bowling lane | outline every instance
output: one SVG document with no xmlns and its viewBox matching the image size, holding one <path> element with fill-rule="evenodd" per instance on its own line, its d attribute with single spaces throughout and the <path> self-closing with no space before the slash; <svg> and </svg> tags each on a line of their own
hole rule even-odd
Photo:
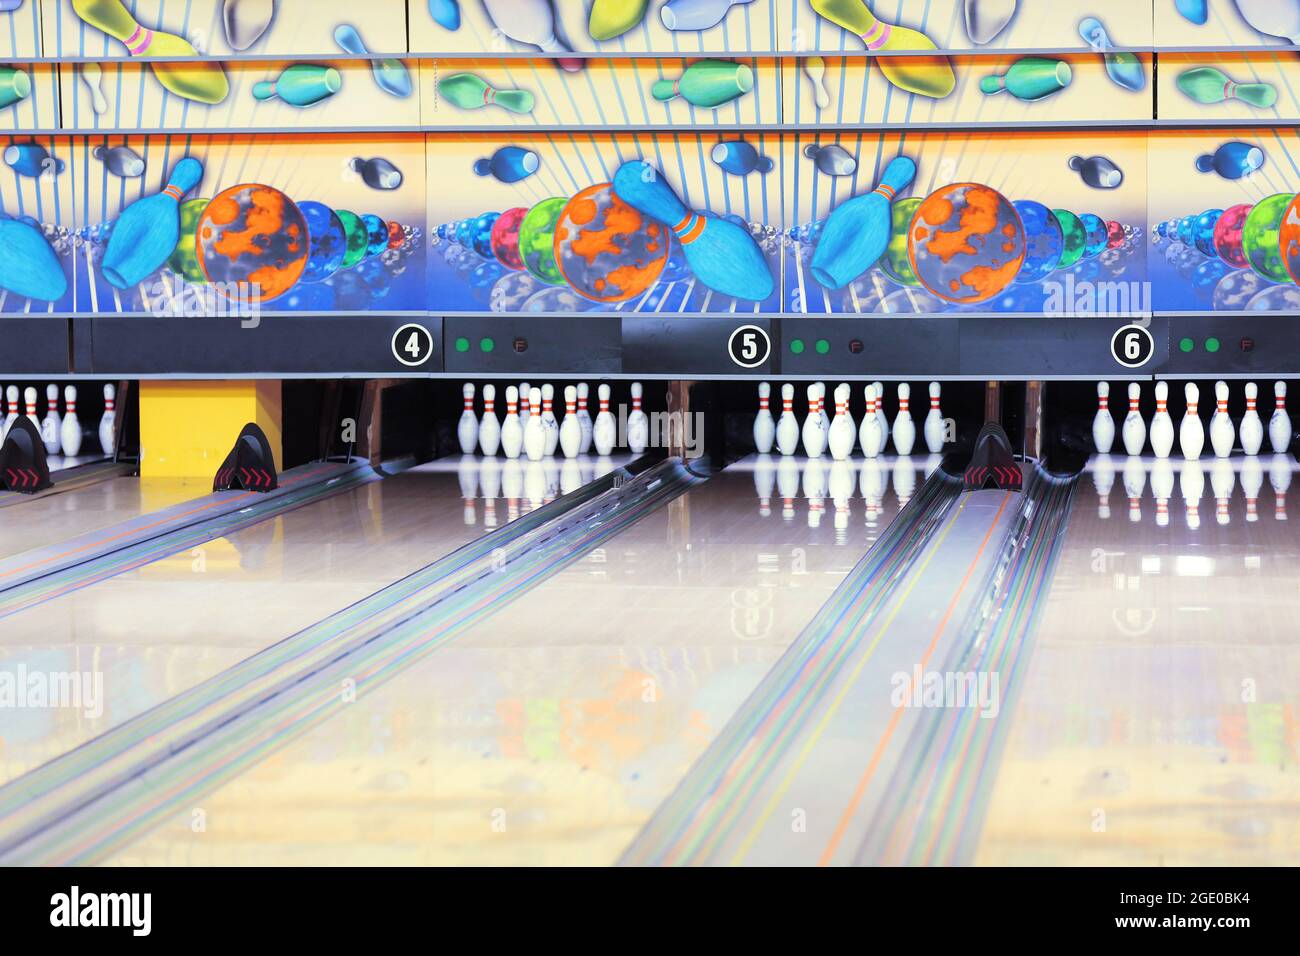
<svg viewBox="0 0 1300 956">
<path fill-rule="evenodd" d="M 1296 865 L 1300 859 L 1300 637 L 1294 613 L 1300 579 L 1300 525 L 1287 519 L 1286 494 L 1297 466 L 1287 455 L 1196 462 L 1095 459 L 1076 496 L 1058 572 L 1050 590 L 974 862 L 997 865 Z M 1169 500 L 1164 514 L 1157 494 Z"/>
<path fill-rule="evenodd" d="M 326 723 L 205 798 L 207 832 L 195 835 L 188 816 L 174 818 L 109 860 L 114 863 L 611 864 L 775 661 L 882 531 L 934 461 L 819 463 L 768 459 L 741 461 L 642 520 Z"/>
<path fill-rule="evenodd" d="M 475 501 L 480 464 L 471 458 L 462 469 L 454 462 L 436 462 L 335 495 L 179 554 L 154 562 L 13 615 L 0 629 L 0 670 L 40 675 L 89 674 L 88 685 L 101 681 L 94 708 L 18 708 L 5 722 L 0 740 L 0 783 L 92 737 L 427 564 L 505 521 L 506 509 L 497 517 L 497 501 Z M 494 495 L 503 468 L 495 461 Z"/>
</svg>

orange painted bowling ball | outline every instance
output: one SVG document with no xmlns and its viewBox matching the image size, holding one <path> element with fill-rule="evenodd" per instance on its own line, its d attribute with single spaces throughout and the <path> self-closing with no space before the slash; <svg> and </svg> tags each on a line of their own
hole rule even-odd
<svg viewBox="0 0 1300 956">
<path fill-rule="evenodd" d="M 308 230 L 304 216 L 293 201 L 277 189 L 263 184 L 241 184 L 226 189 L 213 198 L 203 211 L 196 229 L 196 250 L 203 273 L 227 299 L 245 295 L 254 301 L 268 302 L 285 293 L 297 283 L 306 266 L 310 250 Z M 234 283 L 249 283 L 241 287 Z"/>
<path fill-rule="evenodd" d="M 618 198 L 607 183 L 588 187 L 569 200 L 556 223 L 554 234 L 554 252 L 558 267 L 572 289 L 586 298 L 601 302 L 624 301 L 647 291 L 662 273 L 670 251 L 669 232 L 663 224 L 647 217 Z"/>
<path fill-rule="evenodd" d="M 1014 280 L 1022 265 L 1026 254 L 1025 234 L 1019 215 L 1011 202 L 989 186 L 972 183 L 957 183 L 942 187 L 924 199 L 915 211 L 909 230 L 909 257 L 916 276 L 927 290 L 949 302 L 966 304 L 982 302 L 994 297 Z"/>
</svg>

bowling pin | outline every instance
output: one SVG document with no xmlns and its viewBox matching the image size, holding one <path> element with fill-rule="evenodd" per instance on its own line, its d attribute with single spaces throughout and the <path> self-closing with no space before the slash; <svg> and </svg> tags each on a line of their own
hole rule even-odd
<svg viewBox="0 0 1300 956">
<path fill-rule="evenodd" d="M 997 37 L 1013 19 L 1017 10 L 1018 0 L 965 0 L 964 9 L 966 32 L 971 41 L 977 45 L 987 44 Z"/>
<path fill-rule="evenodd" d="M 593 439 L 593 425 L 589 410 L 589 388 L 586 382 L 582 382 L 577 385 L 578 411 L 578 421 L 581 431 L 580 453 L 585 454 L 590 450 Z"/>
<path fill-rule="evenodd" d="M 754 0 L 671 0 L 660 9 L 661 20 L 666 29 L 673 31 L 697 31 L 709 29 L 721 22 L 734 6 L 750 3 Z"/>
<path fill-rule="evenodd" d="M 488 16 L 502 35 L 514 41 L 538 47 L 541 51 L 553 55 L 574 52 L 556 37 L 554 15 L 549 0 L 483 0 Z M 582 70 L 583 60 L 562 57 L 556 62 L 569 73 Z"/>
<path fill-rule="evenodd" d="M 876 395 L 876 417 L 880 426 L 881 436 L 878 448 L 878 453 L 883 454 L 889 441 L 891 429 L 890 421 L 883 408 L 885 392 L 885 387 L 882 381 L 875 381 Z"/>
<path fill-rule="evenodd" d="M 25 407 L 26 417 L 39 432 L 41 425 L 37 412 L 38 393 L 36 388 L 28 386 L 24 390 L 23 395 Z"/>
<path fill-rule="evenodd" d="M 1289 454 L 1273 454 L 1269 468 L 1269 479 L 1275 495 L 1275 507 L 1274 518 L 1278 521 L 1288 521 L 1286 506 L 1286 495 L 1292 479 L 1292 466 L 1294 462 Z"/>
<path fill-rule="evenodd" d="M 282 72 L 276 79 L 259 81 L 252 86 L 252 96 L 259 101 L 266 101 L 275 98 L 294 106 L 303 107 L 314 105 L 332 96 L 341 89 L 342 77 L 337 69 L 317 64 L 295 64 Z"/>
<path fill-rule="evenodd" d="M 137 178 L 145 172 L 146 166 L 145 161 L 129 147 L 122 145 L 110 148 L 100 145 L 92 148 L 92 156 L 103 163 L 111 173 L 123 178 Z"/>
<path fill-rule="evenodd" d="M 1093 420 L 1092 431 L 1094 446 L 1098 454 L 1108 454 L 1111 449 L 1115 434 L 1114 422 L 1108 407 L 1109 383 L 1104 381 L 1097 384 L 1098 408 Z"/>
<path fill-rule="evenodd" d="M 1199 462 L 1192 461 L 1185 464 L 1180 470 L 1179 481 L 1180 494 L 1183 497 L 1187 527 L 1191 530 L 1196 530 L 1200 528 L 1199 502 L 1204 490 L 1204 475 L 1203 468 Z"/>
<path fill-rule="evenodd" d="M 1107 74 L 1116 85 L 1133 92 L 1141 91 L 1146 86 L 1146 75 L 1140 60 L 1134 53 L 1116 51 L 1114 46 L 1103 24 L 1096 17 L 1087 17 L 1079 22 L 1079 33 L 1094 51 L 1102 55 Z"/>
<path fill-rule="evenodd" d="M 1115 472 L 1113 460 L 1109 454 L 1096 455 L 1092 462 L 1092 473 L 1094 488 L 1098 498 L 1098 517 L 1102 520 L 1108 520 L 1110 516 L 1109 494 L 1113 488 L 1115 477 Z"/>
<path fill-rule="evenodd" d="M 826 432 L 819 408 L 820 390 L 815 382 L 807 387 L 808 412 L 802 426 L 801 435 L 805 454 L 810 458 L 815 458 L 821 455 L 825 448 Z"/>
<path fill-rule="evenodd" d="M 437 85 L 437 92 L 455 106 L 462 109 L 474 109 L 495 105 L 513 113 L 525 115 L 531 113 L 535 104 L 534 94 L 526 90 L 499 90 L 492 87 L 483 78 L 471 73 L 457 73 L 441 79 Z"/>
<path fill-rule="evenodd" d="M 758 384 L 759 408 L 753 424 L 753 436 L 756 452 L 760 454 L 770 453 L 775 437 L 775 423 L 769 407 L 770 395 L 770 383 L 763 382 Z"/>
<path fill-rule="evenodd" d="M 183 61 L 150 61 L 150 66 L 159 82 L 170 91 L 183 98 L 214 105 L 224 100 L 229 93 L 229 84 L 220 63 L 201 58 L 193 46 L 182 37 L 159 30 L 150 30 L 137 22 L 120 0 L 71 0 L 71 6 L 80 19 L 124 43 L 130 56 L 190 58 Z"/>
<path fill-rule="evenodd" d="M 1150 425 L 1150 442 L 1153 454 L 1159 459 L 1168 458 L 1172 450 L 1175 434 L 1171 417 L 1167 410 L 1168 384 L 1164 381 L 1158 381 L 1155 386 L 1156 410 Z"/>
<path fill-rule="evenodd" d="M 1188 382 L 1185 387 L 1186 410 L 1179 429 L 1179 446 L 1186 461 L 1195 461 L 1199 459 L 1204 443 L 1204 428 L 1200 420 L 1197 409 L 1199 390 L 1195 383 Z"/>
<path fill-rule="evenodd" d="M 449 31 L 456 32 L 461 24 L 461 18 L 458 0 L 428 0 L 428 6 L 431 17 L 441 26 Z"/>
<path fill-rule="evenodd" d="M 559 441 L 560 447 L 565 457 L 571 459 L 581 453 L 582 432 L 577 413 L 577 388 L 571 385 L 565 387 L 565 414 L 559 428 Z"/>
<path fill-rule="evenodd" d="M 829 436 L 829 427 L 831 423 L 831 417 L 827 410 L 827 395 L 828 393 L 826 383 L 820 381 L 816 383 L 818 387 L 818 408 L 824 429 Z"/>
<path fill-rule="evenodd" d="M 1243 492 L 1246 502 L 1246 523 L 1253 523 L 1258 521 L 1257 505 L 1259 494 L 1263 481 L 1263 469 L 1259 458 L 1253 455 L 1249 455 L 1242 460 L 1240 479 Z"/>
<path fill-rule="evenodd" d="M 403 174 L 397 167 L 384 157 L 353 157 L 349 163 L 351 170 L 359 175 L 365 184 L 373 189 L 388 191 L 399 188 L 403 181 Z"/>
<path fill-rule="evenodd" d="M 104 409 L 98 427 L 98 435 L 102 451 L 107 456 L 112 457 L 116 450 L 116 439 L 115 386 L 110 383 L 103 385 Z"/>
<path fill-rule="evenodd" d="M 228 44 L 233 50 L 241 52 L 247 50 L 261 38 L 271 25 L 276 13 L 275 0 L 225 0 L 223 11 L 223 23 Z"/>
<path fill-rule="evenodd" d="M 1222 71 L 1212 67 L 1201 67 L 1181 72 L 1176 79 L 1177 88 L 1191 99 L 1202 104 L 1213 104 L 1236 98 L 1254 107 L 1265 108 L 1273 107 L 1277 99 L 1277 91 L 1272 85 L 1265 83 L 1250 83 L 1238 84 Z"/>
<path fill-rule="evenodd" d="M 1255 456 L 1260 450 L 1263 440 L 1263 427 L 1257 411 L 1257 401 L 1258 389 L 1256 383 L 1250 382 L 1245 386 L 1246 410 L 1239 427 L 1239 435 L 1244 455 Z"/>
<path fill-rule="evenodd" d="M 1158 458 L 1151 468 L 1151 489 L 1156 502 L 1156 523 L 1158 527 L 1167 527 L 1169 522 L 1169 512 L 1168 503 L 1173 491 L 1175 478 L 1172 463 L 1166 458 Z"/>
<path fill-rule="evenodd" d="M 592 0 L 588 24 L 588 32 L 593 40 L 606 41 L 622 35 L 640 24 L 644 18 L 649 0 Z"/>
<path fill-rule="evenodd" d="M 859 427 L 859 440 L 864 456 L 869 459 L 873 459 L 879 455 L 884 445 L 884 434 L 881 428 L 878 412 L 879 393 L 876 386 L 873 382 L 865 387 L 866 411 Z"/>
<path fill-rule="evenodd" d="M 1098 189 L 1117 189 L 1123 182 L 1124 177 L 1121 169 L 1105 156 L 1094 156 L 1086 158 L 1076 155 L 1070 157 L 1067 162 L 1068 168 L 1079 173 L 1081 178 L 1086 185 Z"/>
<path fill-rule="evenodd" d="M 1023 102 L 1034 102 L 1058 92 L 1071 84 L 1072 70 L 1068 63 L 1062 60 L 1037 57 L 1025 57 L 1016 61 L 1005 74 L 993 74 L 982 78 L 979 83 L 980 91 L 987 95 L 996 94 L 1004 90 Z"/>
<path fill-rule="evenodd" d="M 623 163 L 614 176 L 613 190 L 618 197 L 637 210 L 669 226 L 679 239 L 689 267 L 697 279 L 710 289 L 737 298 L 758 301 L 766 300 L 774 291 L 774 282 L 764 254 L 747 228 L 721 217 L 705 216 L 688 209 L 658 171 L 640 160 Z"/>
<path fill-rule="evenodd" d="M 820 172 L 832 176 L 846 176 L 853 175 L 857 169 L 857 161 L 855 157 L 838 144 L 831 144 L 823 145 L 809 143 L 803 149 L 804 156 L 812 160 Z"/>
<path fill-rule="evenodd" d="M 1292 434 L 1292 426 L 1286 407 L 1286 383 L 1278 380 L 1275 384 L 1275 409 L 1270 419 L 1268 432 L 1271 448 L 1274 453 L 1283 453 L 1289 451 Z"/>
<path fill-rule="evenodd" d="M 643 453 L 648 446 L 649 440 L 649 425 L 648 418 L 642 407 L 642 399 L 643 391 L 641 382 L 633 382 L 630 387 L 632 407 L 627 419 L 627 443 L 630 451 L 637 455 Z"/>
<path fill-rule="evenodd" d="M 1147 429 L 1140 410 L 1140 384 L 1133 382 L 1128 385 L 1129 408 L 1122 425 L 1122 437 L 1126 453 L 1130 456 L 1138 456 L 1142 454 L 1145 445 Z"/>
<path fill-rule="evenodd" d="M 609 454 L 616 445 L 617 437 L 617 425 L 614 418 L 609 410 L 610 385 L 601 383 L 598 388 L 599 411 L 593 424 L 593 443 L 598 455 L 605 456 Z"/>
<path fill-rule="evenodd" d="M 495 386 L 487 383 L 483 388 L 484 413 L 479 423 L 478 434 L 479 446 L 482 454 L 487 457 L 495 456 L 500 446 L 501 436 L 501 425 L 495 412 Z"/>
<path fill-rule="evenodd" d="M 775 430 L 776 445 L 780 454 L 784 456 L 789 456 L 795 454 L 797 450 L 800 436 L 800 429 L 793 411 L 794 386 L 790 384 L 783 384 L 782 389 L 782 397 L 783 409 Z"/>
<path fill-rule="evenodd" d="M 751 91 L 754 83 L 753 70 L 746 65 L 726 60 L 707 59 L 693 62 L 677 80 L 662 79 L 654 82 L 650 92 L 656 100 L 667 101 L 680 96 L 693 106 L 715 109 L 728 103 Z"/>
<path fill-rule="evenodd" d="M 911 454 L 915 438 L 915 427 L 909 409 L 910 385 L 902 382 L 897 389 L 899 408 L 893 423 L 891 435 L 897 454 L 901 456 L 907 456 Z"/>
<path fill-rule="evenodd" d="M 540 413 L 531 414 L 523 427 L 523 444 L 525 453 L 530 461 L 540 461 L 544 457 L 547 439 L 545 427 Z M 540 406 L 542 399 L 541 389 L 537 387 L 532 387 L 529 392 L 530 404 L 536 407 Z"/>
<path fill-rule="evenodd" d="M 501 427 L 500 441 L 501 449 L 507 459 L 517 459 L 523 444 L 523 430 L 517 410 L 519 391 L 517 387 L 512 385 L 507 388 L 506 392 L 507 412 Z"/>
<path fill-rule="evenodd" d="M 519 416 L 521 427 L 525 426 L 533 411 L 530 400 L 531 394 L 531 387 L 528 382 L 522 382 L 519 386 L 520 405 L 519 406 Z"/>
<path fill-rule="evenodd" d="M 9 385 L 4 394 L 7 406 L 7 412 L 0 430 L 0 444 L 4 441 L 11 426 L 18 416 L 19 391 L 17 386 Z"/>
<path fill-rule="evenodd" d="M 338 46 L 346 52 L 358 56 L 370 57 L 372 75 L 378 87 L 383 91 L 397 98 L 405 98 L 411 95 L 413 88 L 409 73 L 404 63 L 398 58 L 372 58 L 356 28 L 349 24 L 340 24 L 334 30 L 333 37 Z"/>
<path fill-rule="evenodd" d="M 57 385 L 49 384 L 46 391 L 47 399 L 47 414 L 41 425 L 42 440 L 48 455 L 58 455 L 61 449 L 60 434 L 61 419 L 58 409 L 59 390 Z"/>
<path fill-rule="evenodd" d="M 78 65 L 78 72 L 90 93 L 93 112 L 97 115 L 102 115 L 108 111 L 109 105 L 102 90 L 102 68 L 99 63 L 87 62 Z"/>
<path fill-rule="evenodd" d="M 917 173 L 915 163 L 907 156 L 898 156 L 888 164 L 878 185 L 871 193 L 854 197 L 839 205 L 830 213 L 812 257 L 810 269 L 817 281 L 828 288 L 841 289 L 867 271 L 879 258 L 892 236 L 892 203 L 897 192 L 907 187 Z"/>
<path fill-rule="evenodd" d="M 184 157 L 176 164 L 166 185 L 161 192 L 136 200 L 120 213 L 112 229 L 103 255 L 102 272 L 110 284 L 120 289 L 127 289 L 145 279 L 163 264 L 176 248 L 180 232 L 179 204 L 185 193 L 198 184 L 203 174 L 203 166 L 196 158 Z"/>
<path fill-rule="evenodd" d="M 477 444 L 478 438 L 479 424 L 474 411 L 474 398 L 475 388 L 472 383 L 465 383 L 462 388 L 463 404 L 463 410 L 457 425 L 457 437 L 462 454 L 472 454 Z"/>
<path fill-rule="evenodd" d="M 1131 523 L 1141 523 L 1141 499 L 1146 480 L 1146 468 L 1141 458 L 1135 455 L 1130 455 L 1126 460 L 1123 472 L 1123 481 L 1129 504 L 1129 519 Z"/>
<path fill-rule="evenodd" d="M 1197 25 L 1204 25 L 1208 19 L 1208 0 L 1175 0 L 1175 6 L 1178 12 L 1188 21 Z"/>
<path fill-rule="evenodd" d="M 816 107 L 819 111 L 828 107 L 830 103 L 830 95 L 826 88 L 824 80 L 826 73 L 826 67 L 824 58 L 818 56 L 804 58 L 802 62 L 804 73 L 812 87 Z"/>
<path fill-rule="evenodd" d="M 1219 525 L 1224 526 L 1230 524 L 1230 501 L 1235 483 L 1235 474 L 1232 464 L 1225 459 L 1221 458 L 1215 460 L 1211 467 L 1211 488 L 1216 501 L 1216 520 Z"/>
<path fill-rule="evenodd" d="M 48 301 L 60 299 L 67 291 L 68 283 L 62 264 L 40 227 L 28 221 L 10 218 L 0 211 L 0 287 L 21 296 Z"/>
<path fill-rule="evenodd" d="M 1242 17 L 1253 29 L 1262 34 L 1287 38 L 1292 44 L 1300 44 L 1300 7 L 1291 0 L 1235 0 L 1236 6 Z"/>
<path fill-rule="evenodd" d="M 1217 458 L 1228 458 L 1231 454 L 1235 438 L 1235 430 L 1228 412 L 1229 388 L 1225 381 L 1219 381 L 1215 383 L 1216 410 L 1211 420 L 1209 431 L 1211 446 Z"/>
<path fill-rule="evenodd" d="M 67 385 L 64 390 L 65 402 L 65 414 L 61 424 L 60 437 L 63 453 L 66 457 L 74 457 L 78 455 L 82 442 L 82 432 L 80 423 L 76 413 L 76 404 L 77 390 L 75 385 Z"/>
<path fill-rule="evenodd" d="M 847 383 L 841 383 L 836 389 L 834 394 L 836 411 L 828 432 L 827 442 L 832 458 L 839 462 L 848 459 L 855 445 L 856 431 L 853 421 L 849 413 L 850 387 Z"/>
<path fill-rule="evenodd" d="M 937 382 L 931 382 L 928 387 L 930 406 L 923 427 L 923 434 L 927 449 L 932 454 L 938 454 L 943 451 L 945 441 L 946 425 L 940 409 L 941 385 Z"/>
<path fill-rule="evenodd" d="M 1195 161 L 1195 168 L 1202 173 L 1214 172 L 1226 179 L 1234 180 L 1248 177 L 1263 166 L 1266 158 L 1263 150 L 1258 146 L 1239 141 L 1230 141 L 1219 146 L 1214 153 L 1199 155 Z"/>
<path fill-rule="evenodd" d="M 733 175 L 744 176 L 756 170 L 765 175 L 774 168 L 774 160 L 760 154 L 752 145 L 741 140 L 731 140 L 717 143 L 711 151 L 710 155 L 713 162 L 725 171 Z"/>
<path fill-rule="evenodd" d="M 542 407 L 541 422 L 546 435 L 544 456 L 549 457 L 553 456 L 559 441 L 559 427 L 555 417 L 553 408 L 554 398 L 554 386 L 548 383 L 543 386 L 541 390 Z"/>
<path fill-rule="evenodd" d="M 937 46 L 930 38 L 917 31 L 880 22 L 861 0 L 810 0 L 811 7 L 820 15 L 862 38 L 868 50 L 935 50 Z M 946 57 L 877 57 L 877 63 L 888 82 L 908 92 L 941 99 L 951 93 L 955 85 L 955 73 Z"/>
</svg>

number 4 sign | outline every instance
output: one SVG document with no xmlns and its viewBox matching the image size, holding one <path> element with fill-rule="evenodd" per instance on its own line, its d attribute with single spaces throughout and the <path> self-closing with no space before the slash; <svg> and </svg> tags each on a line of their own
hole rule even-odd
<svg viewBox="0 0 1300 956">
<path fill-rule="evenodd" d="M 406 324 L 397 329 L 392 338 L 392 352 L 397 361 L 406 366 L 412 367 L 421 365 L 428 361 L 433 352 L 433 341 L 431 333 L 423 326 L 416 324 Z"/>
</svg>

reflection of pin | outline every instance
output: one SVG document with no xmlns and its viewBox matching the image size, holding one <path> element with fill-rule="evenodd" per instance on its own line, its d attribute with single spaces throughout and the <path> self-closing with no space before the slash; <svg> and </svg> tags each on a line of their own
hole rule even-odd
<svg viewBox="0 0 1300 956">
<path fill-rule="evenodd" d="M 1214 172 L 1226 179 L 1239 179 L 1251 174 L 1263 166 L 1265 159 L 1265 154 L 1261 148 L 1244 142 L 1232 141 L 1221 145 L 1213 154 L 1203 154 L 1197 157 L 1195 164 L 1197 170 L 1203 173 Z"/>
<path fill-rule="evenodd" d="M 382 190 L 391 190 L 399 188 L 403 181 L 403 176 L 400 170 L 384 157 L 375 157 L 368 159 L 360 157 L 354 157 L 350 163 L 350 168 L 361 176 L 364 182 L 372 188 Z"/>
<path fill-rule="evenodd" d="M 753 146 L 741 140 L 719 142 L 713 148 L 710 155 L 714 163 L 730 174 L 742 176 L 756 170 L 762 174 L 770 172 L 774 167 L 774 163 L 769 157 L 759 154 Z"/>
<path fill-rule="evenodd" d="M 534 94 L 525 90 L 496 90 L 482 78 L 472 73 L 459 73 L 441 79 L 437 85 L 437 91 L 455 106 L 464 109 L 481 108 L 490 105 L 496 105 L 514 113 L 525 114 L 532 112 L 535 103 Z"/>
<path fill-rule="evenodd" d="M 527 178 L 538 170 L 540 163 L 538 156 L 535 152 L 516 146 L 505 146 L 496 150 L 490 158 L 479 158 L 473 165 L 474 172 L 479 176 L 491 176 L 503 183 L 515 183 Z"/>
<path fill-rule="evenodd" d="M 102 115 L 108 111 L 108 103 L 101 88 L 102 76 L 102 69 L 100 63 L 84 63 L 79 65 L 78 70 L 82 79 L 89 89 L 92 101 L 92 108 L 95 114 Z"/>
<path fill-rule="evenodd" d="M 104 163 L 108 170 L 119 177 L 128 178 L 135 178 L 140 176 L 144 173 L 146 166 L 145 161 L 129 147 L 123 146 L 108 148 L 101 145 L 95 147 L 92 151 L 93 157 Z"/>
<path fill-rule="evenodd" d="M 1093 459 L 1092 470 L 1093 484 L 1098 497 L 1098 517 L 1103 520 L 1109 520 L 1110 514 L 1109 495 L 1113 487 L 1115 475 L 1113 460 L 1109 454 L 1100 454 Z"/>
<path fill-rule="evenodd" d="M 824 82 L 826 67 L 824 57 L 804 57 L 803 64 L 804 72 L 813 89 L 816 108 L 820 110 L 825 109 L 830 104 L 830 97 Z"/>
<path fill-rule="evenodd" d="M 383 58 L 370 60 L 373 77 L 380 89 L 395 97 L 402 98 L 410 96 L 413 88 L 408 71 L 401 60 L 393 58 Z M 333 35 L 336 43 L 347 53 L 360 56 L 370 55 L 355 27 L 349 24 L 340 24 L 335 30 Z"/>
<path fill-rule="evenodd" d="M 1256 107 L 1267 108 L 1273 106 L 1277 98 L 1276 88 L 1266 83 L 1250 83 L 1238 84 L 1222 71 L 1212 67 L 1202 67 L 1181 72 L 1176 79 L 1176 85 L 1188 97 L 1201 104 L 1212 104 L 1235 98 Z"/>
<path fill-rule="evenodd" d="M 1269 467 L 1269 479 L 1275 495 L 1275 506 L 1274 517 L 1276 521 L 1284 521 L 1288 520 L 1286 505 L 1286 495 L 1292 480 L 1292 466 L 1293 462 L 1289 455 L 1283 454 L 1274 454 Z"/>
<path fill-rule="evenodd" d="M 815 144 L 807 144 L 803 151 L 806 157 L 812 160 L 820 171 L 830 176 L 843 176 L 852 175 L 857 170 L 857 163 L 854 157 L 839 145 L 833 144 L 822 146 Z"/>
<path fill-rule="evenodd" d="M 554 13 L 548 0 L 483 0 L 488 15 L 502 35 L 514 41 L 536 46 L 544 52 L 552 54 L 574 52 L 556 37 Z M 565 71 L 576 72 L 582 69 L 583 61 L 579 59 L 562 58 L 557 61 Z"/>
<path fill-rule="evenodd" d="M 1128 52 L 1117 52 L 1103 24 L 1094 17 L 1088 17 L 1079 22 L 1079 33 L 1094 51 L 1102 55 L 1107 73 L 1111 80 L 1120 87 L 1134 92 L 1141 91 L 1146 86 L 1146 78 L 1144 68 L 1136 55 Z"/>
<path fill-rule="evenodd" d="M 1123 481 L 1129 504 L 1129 521 L 1138 524 L 1141 520 L 1141 499 L 1146 480 L 1146 468 L 1141 458 L 1131 454 L 1126 460 L 1123 472 Z"/>
<path fill-rule="evenodd" d="M 244 52 L 260 39 L 270 26 L 275 16 L 275 0 L 225 0 L 223 11 L 223 22 L 228 43 L 233 50 Z"/>
<path fill-rule="evenodd" d="M 696 31 L 708 29 L 718 24 L 726 17 L 733 6 L 750 3 L 754 0 L 671 0 L 660 9 L 661 20 L 666 28 L 673 31 Z"/>
<path fill-rule="evenodd" d="M 988 44 L 1001 33 L 1015 16 L 1017 10 L 1018 0 L 965 0 L 965 20 L 966 32 L 973 43 L 980 45 Z"/>
<path fill-rule="evenodd" d="M 1186 525 L 1190 530 L 1196 530 L 1200 527 L 1199 502 L 1204 490 L 1204 476 L 1202 467 L 1198 462 L 1190 461 L 1180 469 L 1179 483 L 1180 493 L 1184 501 Z"/>
<path fill-rule="evenodd" d="M 256 82 L 251 90 L 254 98 L 262 102 L 276 97 L 293 106 L 304 107 L 316 104 L 330 97 L 341 89 L 341 75 L 337 69 L 319 64 L 296 64 L 284 70 L 275 80 Z"/>
<path fill-rule="evenodd" d="M 1211 485 L 1213 494 L 1216 500 L 1216 520 L 1219 525 L 1224 526 L 1230 524 L 1230 501 L 1235 483 L 1235 474 L 1232 464 L 1225 458 L 1218 458 L 1211 467 Z"/>
<path fill-rule="evenodd" d="M 1086 159 L 1078 155 L 1070 157 L 1068 161 L 1069 168 L 1079 173 L 1085 184 L 1093 188 L 1106 189 L 1116 188 L 1123 183 L 1123 171 L 1105 156 L 1093 156 Z"/>
</svg>

